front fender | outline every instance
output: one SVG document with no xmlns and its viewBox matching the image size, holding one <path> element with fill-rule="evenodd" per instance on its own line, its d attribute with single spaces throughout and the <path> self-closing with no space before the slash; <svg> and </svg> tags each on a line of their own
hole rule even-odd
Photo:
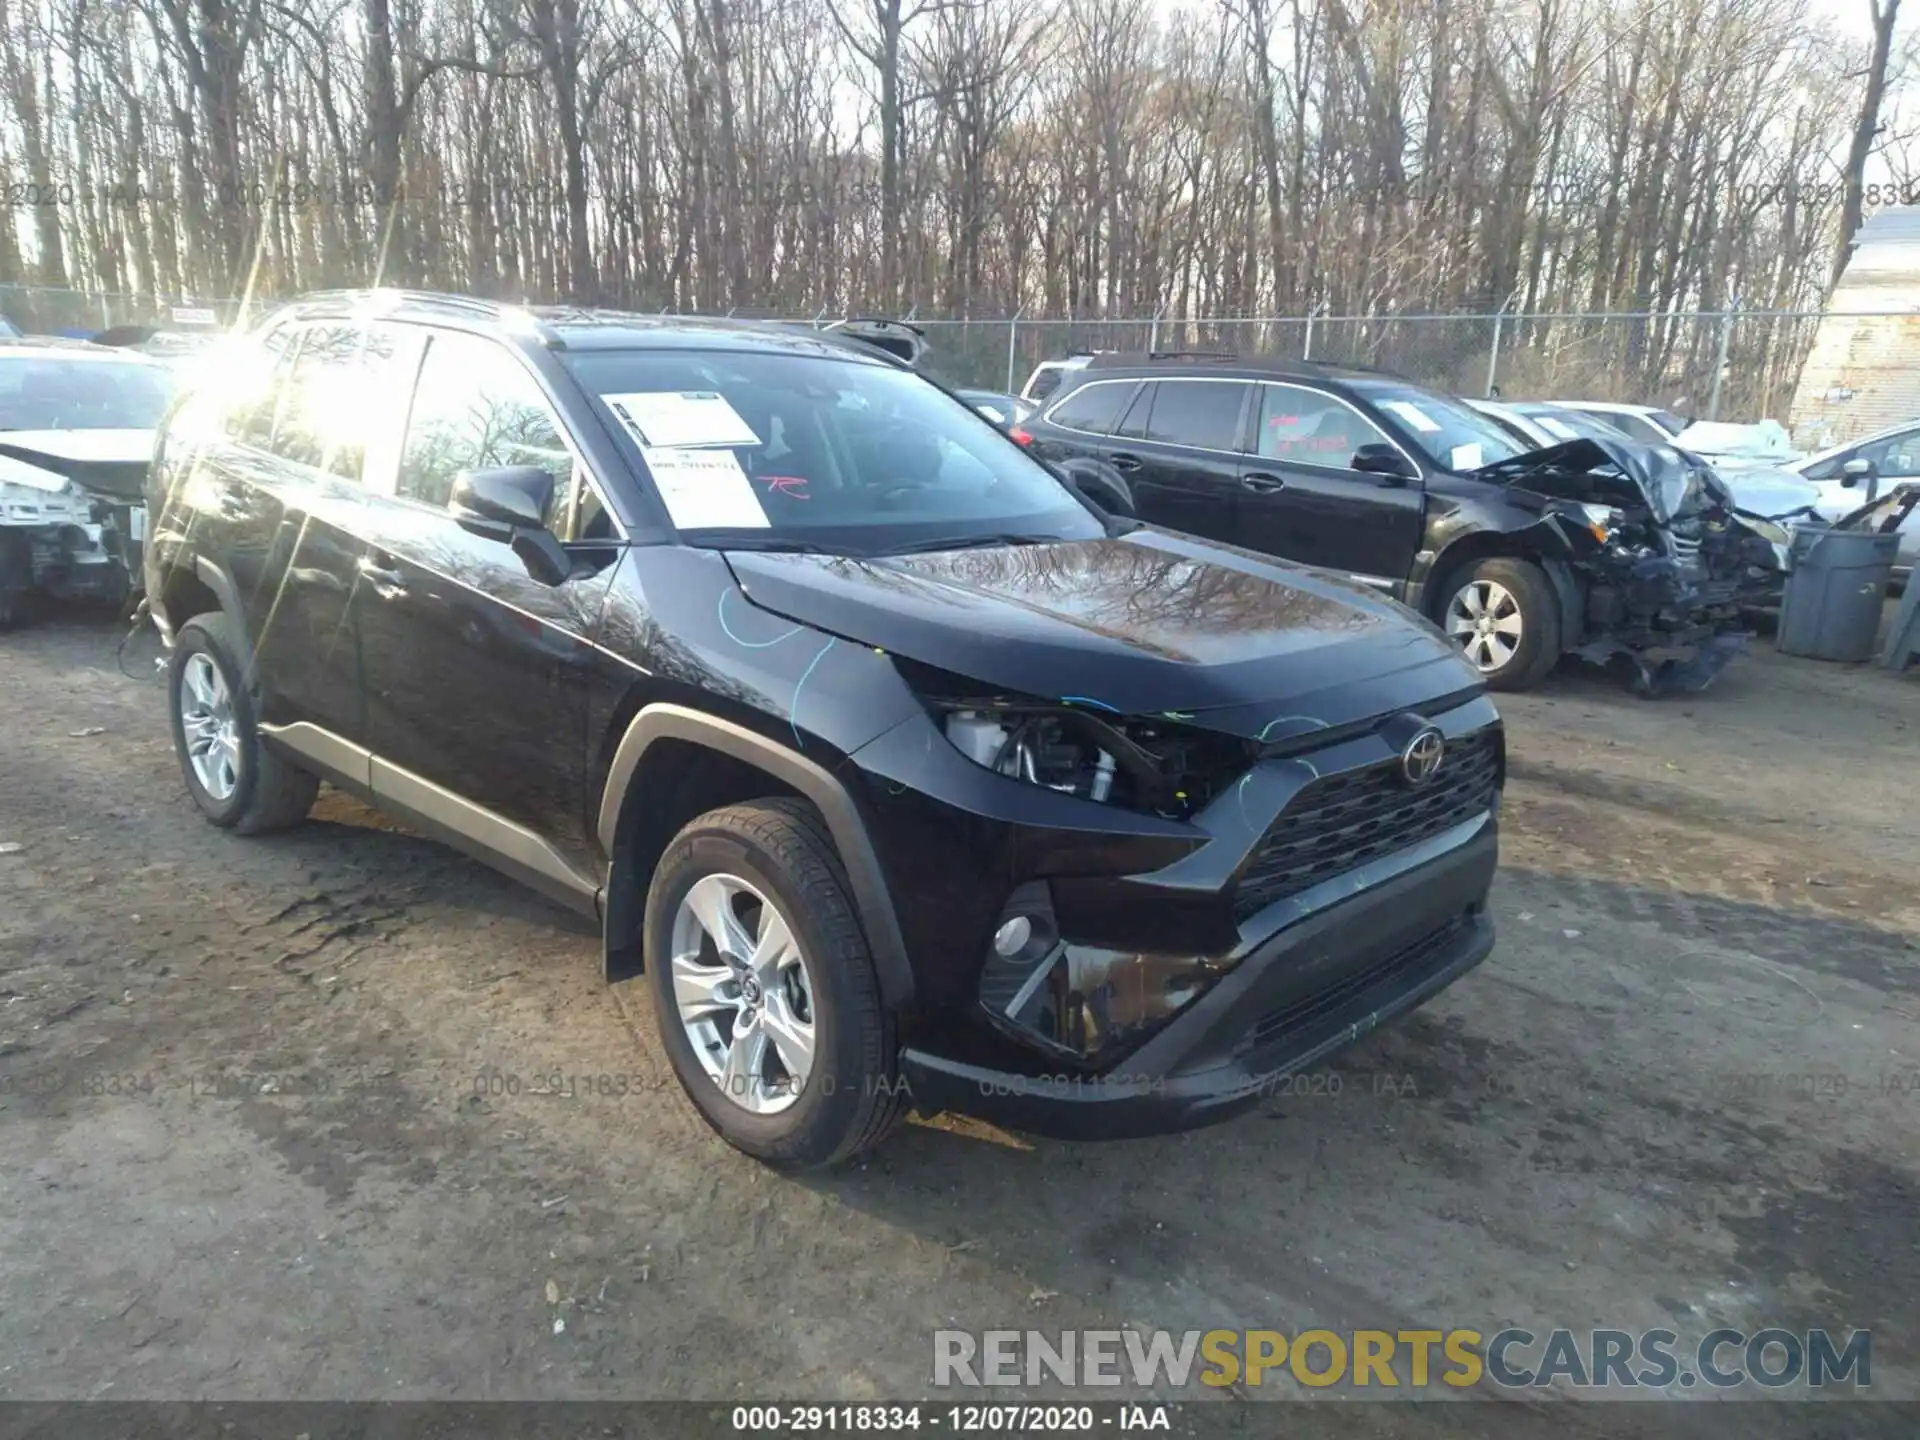
<svg viewBox="0 0 1920 1440">
<path fill-rule="evenodd" d="M 645 798 L 631 795 L 632 781 L 650 745 L 676 739 L 718 751 L 768 773 L 808 799 L 822 814 L 843 866 L 875 962 L 882 998 L 890 1008 L 903 1008 L 913 999 L 914 981 L 901 926 L 865 821 L 845 784 L 817 761 L 746 726 L 690 707 L 660 702 L 642 707 L 629 723 L 615 751 L 598 815 L 598 836 L 605 854 L 614 858 L 628 804 Z"/>
</svg>

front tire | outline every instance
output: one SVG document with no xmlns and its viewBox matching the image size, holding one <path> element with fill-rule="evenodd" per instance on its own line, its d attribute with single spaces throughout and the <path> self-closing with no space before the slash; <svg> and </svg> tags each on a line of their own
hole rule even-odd
<svg viewBox="0 0 1920 1440">
<path fill-rule="evenodd" d="M 318 780 L 266 747 L 259 732 L 257 697 L 247 680 L 244 636 L 226 614 L 212 613 L 196 617 L 179 628 L 169 660 L 169 709 L 175 743 L 189 795 L 208 822 L 246 835 L 291 827 L 307 817 L 318 790 Z"/>
<path fill-rule="evenodd" d="M 898 1029 L 880 998 L 877 977 L 839 859 L 816 811 L 800 800 L 773 799 L 711 811 L 681 829 L 654 872 L 647 900 L 644 936 L 645 965 L 662 1043 L 681 1085 L 708 1125 L 735 1148 L 778 1169 L 801 1170 L 832 1166 L 878 1144 L 898 1121 L 907 1097 L 897 1072 Z"/>
<path fill-rule="evenodd" d="M 1483 560 L 1453 575 L 1442 589 L 1437 621 L 1492 690 L 1512 692 L 1532 688 L 1555 666 L 1561 651 L 1561 630 L 1558 608 L 1551 584 L 1539 567 L 1525 560 L 1500 557 Z"/>
</svg>

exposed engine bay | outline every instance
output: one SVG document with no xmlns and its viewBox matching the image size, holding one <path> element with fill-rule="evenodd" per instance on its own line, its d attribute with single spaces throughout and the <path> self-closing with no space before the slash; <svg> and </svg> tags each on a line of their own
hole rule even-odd
<svg viewBox="0 0 1920 1440">
<path fill-rule="evenodd" d="M 1703 689 L 1750 641 L 1749 613 L 1777 604 L 1785 572 L 1787 535 L 1777 524 L 1737 511 L 1730 491 L 1712 470 L 1671 447 L 1630 446 L 1583 439 L 1487 467 L 1475 476 L 1508 485 L 1518 501 L 1530 496 L 1563 542 L 1562 559 L 1580 583 L 1578 640 L 1566 647 L 1596 663 L 1622 657 L 1634 666 L 1636 685 L 1648 693 Z"/>
<path fill-rule="evenodd" d="M 138 590 L 146 513 L 137 488 L 146 466 L 144 441 L 117 444 L 119 432 L 9 433 L 0 444 L 0 624 L 18 619 L 31 593 L 59 600 L 91 599 L 125 604 Z M 138 459 L 121 456 L 119 450 L 138 450 Z"/>
</svg>

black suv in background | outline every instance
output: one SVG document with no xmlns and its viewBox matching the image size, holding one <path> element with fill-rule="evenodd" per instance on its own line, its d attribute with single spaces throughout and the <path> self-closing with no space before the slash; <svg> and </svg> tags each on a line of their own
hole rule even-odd
<svg viewBox="0 0 1920 1440">
<path fill-rule="evenodd" d="M 249 834 L 300 821 L 322 777 L 602 921 L 608 978 L 645 977 L 674 1070 L 706 1120 L 736 1147 L 781 1166 L 830 1164 L 876 1142 L 909 1102 L 1071 1137 L 1136 1134 L 1213 1120 L 1436 992 L 1488 953 L 1503 731 L 1475 673 L 1434 632 L 1362 588 L 1101 515 L 972 409 L 863 341 L 772 326 L 500 307 L 456 298 L 383 293 L 315 297 L 270 317 L 237 364 L 176 410 L 156 451 L 147 575 L 153 613 L 169 643 L 171 719 L 189 794 L 212 823 Z"/>
<path fill-rule="evenodd" d="M 1527 689 L 1569 651 L 1597 660 L 1626 655 L 1648 687 L 1705 685 L 1747 641 L 1740 611 L 1778 579 L 1777 537 L 1736 516 L 1709 471 L 1671 448 L 1588 440 L 1531 451 L 1480 411 L 1388 374 L 1296 362 L 1201 355 L 1103 354 L 1070 372 L 1044 410 L 1021 423 L 1034 451 L 1110 512 L 1327 569 L 1392 595 L 1440 624 L 1494 689 Z"/>
</svg>

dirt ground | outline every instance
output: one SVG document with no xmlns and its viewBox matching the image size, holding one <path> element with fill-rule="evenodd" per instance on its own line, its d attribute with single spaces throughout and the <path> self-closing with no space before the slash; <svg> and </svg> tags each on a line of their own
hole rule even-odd
<svg viewBox="0 0 1920 1440">
<path fill-rule="evenodd" d="M 605 989 L 589 924 L 330 793 L 306 828 L 262 841 L 231 838 L 194 816 L 171 750 L 148 639 L 116 661 L 119 627 L 71 618 L 0 636 L 0 845 L 0 974 L 0 1393 L 16 1398 L 901 1398 L 928 1392 L 935 1327 L 1624 1328 L 1872 1327 L 1875 1394 L 1920 1398 L 1920 791 L 1920 677 L 1750 655 L 1703 696 L 1647 703 L 1597 672 L 1560 674 L 1540 694 L 1506 700 L 1512 751 L 1494 957 L 1434 1004 L 1348 1053 L 1329 1084 L 1222 1127 L 1165 1140 L 1082 1147 L 916 1123 L 866 1164 L 822 1178 L 783 1179 L 729 1151 L 701 1125 L 667 1073 L 642 996 Z M 1740 1433 L 1790 1433 L 1789 1406 L 1749 1407 Z M 1406 1407 L 1373 1407 L 1370 1434 L 1394 1434 Z"/>
</svg>

